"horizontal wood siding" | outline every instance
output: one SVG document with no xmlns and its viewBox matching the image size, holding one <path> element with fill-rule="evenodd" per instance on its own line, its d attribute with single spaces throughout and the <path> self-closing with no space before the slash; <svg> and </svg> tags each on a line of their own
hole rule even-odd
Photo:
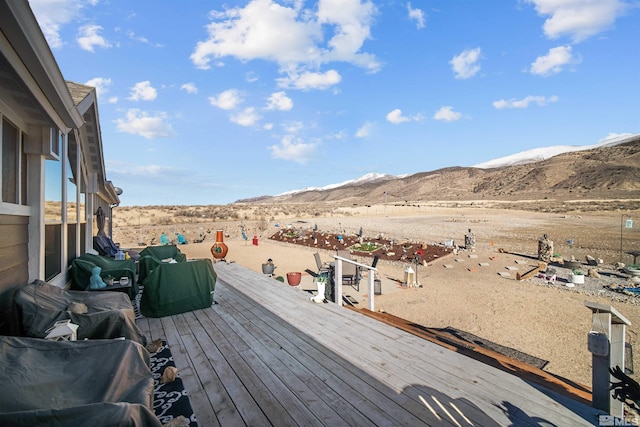
<svg viewBox="0 0 640 427">
<path fill-rule="evenodd" d="M 28 280 L 28 218 L 26 217 L 11 215 L 0 215 L 0 325 L 0 333 L 5 334 L 13 334 L 12 325 L 11 325 L 13 293 L 16 287 L 26 284 Z"/>
</svg>

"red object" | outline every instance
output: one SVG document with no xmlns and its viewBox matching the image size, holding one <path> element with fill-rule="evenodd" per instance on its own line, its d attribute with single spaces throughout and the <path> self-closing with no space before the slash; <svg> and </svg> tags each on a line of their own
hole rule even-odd
<svg viewBox="0 0 640 427">
<path fill-rule="evenodd" d="M 258 246 L 258 238 L 257 236 L 253 236 L 252 243 L 253 241 L 253 245 Z"/>
<path fill-rule="evenodd" d="M 300 272 L 291 272 L 287 273 L 287 281 L 290 286 L 297 286 L 299 285 L 301 281 L 301 277 L 302 273 Z"/>
<path fill-rule="evenodd" d="M 211 251 L 213 258 L 217 260 L 224 259 L 228 251 L 228 247 L 223 240 L 223 230 L 216 230 L 216 242 L 211 246 Z"/>
</svg>

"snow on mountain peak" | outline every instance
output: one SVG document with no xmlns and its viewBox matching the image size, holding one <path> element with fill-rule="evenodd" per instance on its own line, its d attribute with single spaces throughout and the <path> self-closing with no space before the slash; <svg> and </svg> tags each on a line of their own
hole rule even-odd
<svg viewBox="0 0 640 427">
<path fill-rule="evenodd" d="M 538 162 L 563 153 L 593 149 L 599 147 L 612 146 L 626 142 L 638 136 L 640 134 L 612 134 L 595 144 L 582 146 L 562 145 L 538 148 L 533 149 L 480 163 L 471 167 L 486 169 L 525 164 Z"/>
</svg>

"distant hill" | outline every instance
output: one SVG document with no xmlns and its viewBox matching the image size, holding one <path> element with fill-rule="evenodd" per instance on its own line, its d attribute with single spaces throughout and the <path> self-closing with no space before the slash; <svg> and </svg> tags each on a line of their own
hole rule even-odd
<svg viewBox="0 0 640 427">
<path fill-rule="evenodd" d="M 355 204 L 369 204 L 387 202 L 450 200 L 527 200 L 548 198 L 559 200 L 582 199 L 640 199 L 640 135 L 635 135 L 626 142 L 615 145 L 603 145 L 593 149 L 567 152 L 540 161 L 491 168 L 467 167 L 452 167 L 395 178 L 385 175 L 379 179 L 362 180 L 322 189 L 301 190 L 274 196 L 265 196 L 237 201 L 239 202 L 268 203 L 281 202 L 294 203 L 335 202 Z"/>
</svg>

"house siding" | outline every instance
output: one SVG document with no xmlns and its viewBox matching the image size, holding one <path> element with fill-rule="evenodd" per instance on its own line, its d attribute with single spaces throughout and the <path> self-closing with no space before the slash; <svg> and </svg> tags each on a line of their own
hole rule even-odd
<svg viewBox="0 0 640 427">
<path fill-rule="evenodd" d="M 13 293 L 17 287 L 26 284 L 28 280 L 28 217 L 9 215 L 0 215 L 0 250 L 0 333 L 5 334 L 12 334 L 16 332 L 10 329 L 14 326 L 11 321 L 13 315 L 12 311 Z"/>
</svg>

